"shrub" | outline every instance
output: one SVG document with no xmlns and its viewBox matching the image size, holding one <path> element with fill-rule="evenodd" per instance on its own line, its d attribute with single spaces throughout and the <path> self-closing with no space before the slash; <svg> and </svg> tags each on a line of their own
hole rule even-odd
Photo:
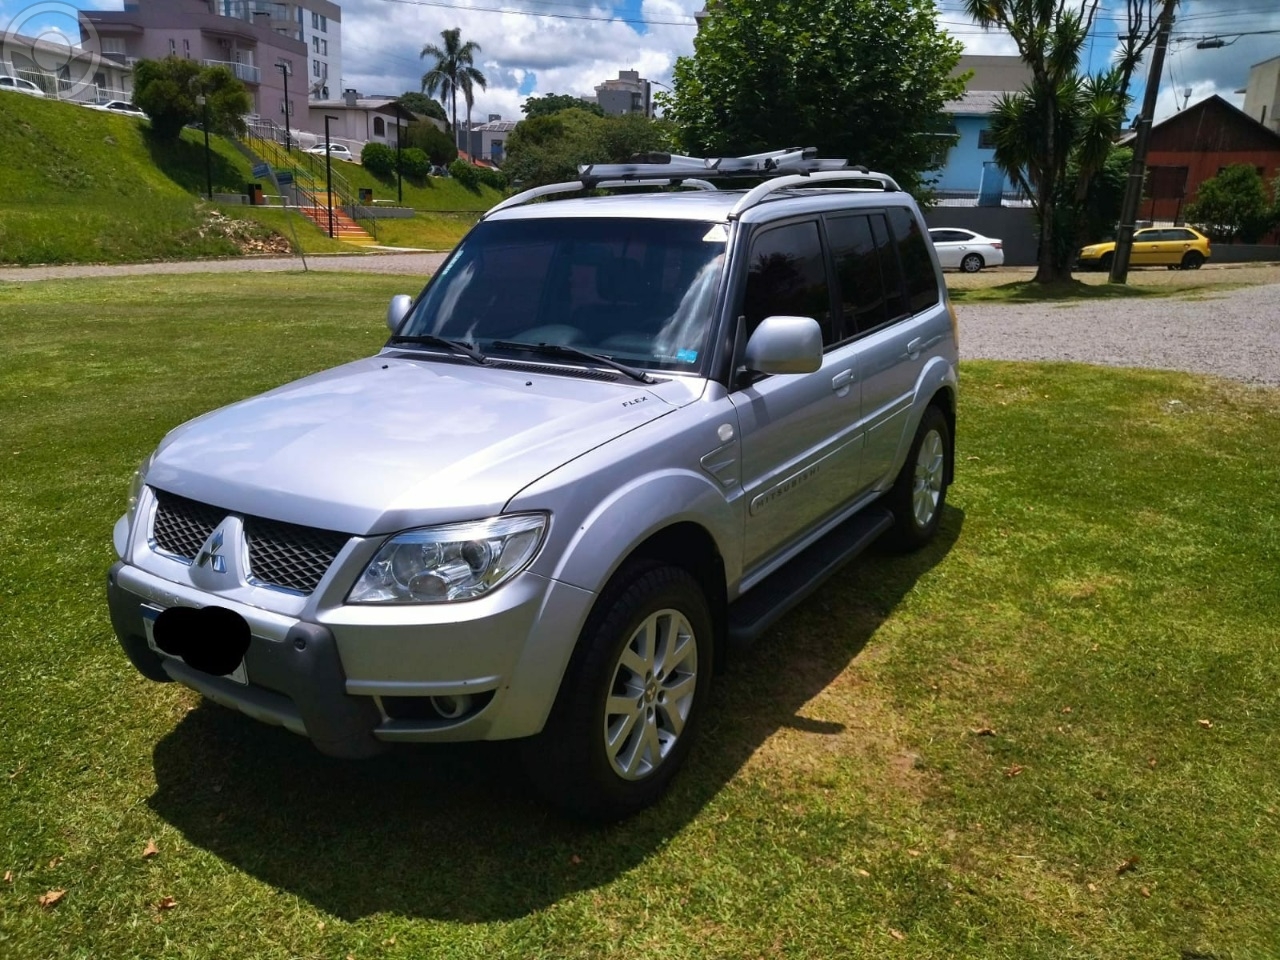
<svg viewBox="0 0 1280 960">
<path fill-rule="evenodd" d="M 500 191 L 507 190 L 508 182 L 506 175 L 502 171 L 489 168 L 476 168 L 478 175 L 479 182 L 484 185 Z"/>
<path fill-rule="evenodd" d="M 389 146 L 376 142 L 367 142 L 363 148 L 361 154 L 361 163 L 364 168 L 373 175 L 384 180 L 392 177 L 395 171 L 395 153 Z"/>
<path fill-rule="evenodd" d="M 400 172 L 404 177 L 414 180 L 422 181 L 430 174 L 431 164 L 425 152 L 415 147 L 402 149 L 400 159 Z"/>
<path fill-rule="evenodd" d="M 450 176 L 465 188 L 473 191 L 477 191 L 480 181 L 480 176 L 476 167 L 461 159 L 456 159 L 448 167 Z"/>
</svg>

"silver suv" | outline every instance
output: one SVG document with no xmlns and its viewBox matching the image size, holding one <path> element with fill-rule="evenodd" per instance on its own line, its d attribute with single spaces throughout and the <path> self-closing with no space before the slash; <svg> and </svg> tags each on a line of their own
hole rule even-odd
<svg viewBox="0 0 1280 960">
<path fill-rule="evenodd" d="M 130 660 L 149 679 L 182 682 L 214 701 L 303 735 L 332 756 L 366 757 L 396 742 L 522 738 L 528 774 L 555 804 L 590 818 L 620 818 L 656 800 L 685 758 L 728 646 L 757 637 L 841 564 L 879 538 L 912 549 L 934 536 L 952 477 L 957 378 L 956 321 L 917 205 L 888 177 L 798 150 L 732 160 L 650 155 L 630 164 L 581 168 L 581 180 L 528 191 L 496 206 L 466 237 L 417 298 L 395 297 L 387 316 L 392 335 L 379 353 L 215 411 L 171 431 L 136 474 L 127 512 L 116 525 L 108 591 L 112 624 Z M 600 195 L 530 202 L 583 189 Z"/>
</svg>

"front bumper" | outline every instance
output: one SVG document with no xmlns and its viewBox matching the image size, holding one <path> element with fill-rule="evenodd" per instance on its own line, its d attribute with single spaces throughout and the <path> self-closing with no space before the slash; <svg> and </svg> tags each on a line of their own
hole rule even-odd
<svg viewBox="0 0 1280 960">
<path fill-rule="evenodd" d="M 121 561 L 110 567 L 107 591 L 112 626 L 128 658 L 143 675 L 158 682 L 178 681 L 226 707 L 308 737 L 323 753 L 352 759 L 380 753 L 389 741 L 445 741 L 510 738 L 537 733 L 558 692 L 559 680 L 594 595 L 562 583 L 534 578 L 489 606 L 472 603 L 461 613 L 477 619 L 430 624 L 408 622 L 414 609 L 341 608 L 326 612 L 333 622 L 318 622 L 281 615 L 169 582 Z M 244 660 L 249 684 L 197 670 L 182 660 L 156 652 L 148 643 L 143 608 L 179 606 L 219 605 L 235 611 L 249 623 L 252 636 Z M 470 696 L 473 708 L 458 718 L 433 714 L 433 696 Z"/>
</svg>

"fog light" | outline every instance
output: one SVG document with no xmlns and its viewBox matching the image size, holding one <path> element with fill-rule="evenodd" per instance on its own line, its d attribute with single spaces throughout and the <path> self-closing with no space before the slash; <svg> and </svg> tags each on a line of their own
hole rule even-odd
<svg viewBox="0 0 1280 960">
<path fill-rule="evenodd" d="M 434 709 L 445 719 L 457 719 L 467 714 L 471 710 L 472 697 L 466 694 L 454 696 L 449 695 L 432 697 L 431 702 Z"/>
</svg>

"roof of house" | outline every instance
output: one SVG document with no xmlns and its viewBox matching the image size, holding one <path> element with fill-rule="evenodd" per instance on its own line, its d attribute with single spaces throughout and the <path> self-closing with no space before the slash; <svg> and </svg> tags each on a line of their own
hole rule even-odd
<svg viewBox="0 0 1280 960">
<path fill-rule="evenodd" d="M 1280 148 L 1280 134 L 1215 93 L 1152 126 L 1151 135 L 1187 128 L 1180 135 L 1197 145 L 1196 152 L 1210 152 L 1261 148 L 1266 149 Z M 1224 144 L 1224 135 L 1238 141 L 1243 136 L 1251 145 L 1240 143 Z M 1213 124 L 1211 117 L 1217 117 L 1229 125 L 1224 128 Z M 1159 145 L 1152 140 L 1149 149 L 1158 151 Z"/>
<path fill-rule="evenodd" d="M 992 114 L 998 99 L 1006 94 L 1002 91 L 968 91 L 956 100 L 948 101 L 943 108 L 943 113 L 954 116 L 986 116 Z"/>
<path fill-rule="evenodd" d="M 487 122 L 473 126 L 472 130 L 476 132 L 510 132 L 517 125 L 518 121 L 512 120 L 498 120 Z"/>
<path fill-rule="evenodd" d="M 417 118 L 416 114 L 406 108 L 395 98 L 356 98 L 354 105 L 348 104 L 345 99 L 329 100 L 309 100 L 307 104 L 309 109 L 338 110 L 356 109 L 361 110 L 372 110 L 402 117 L 407 120 L 413 120 Z"/>
</svg>

